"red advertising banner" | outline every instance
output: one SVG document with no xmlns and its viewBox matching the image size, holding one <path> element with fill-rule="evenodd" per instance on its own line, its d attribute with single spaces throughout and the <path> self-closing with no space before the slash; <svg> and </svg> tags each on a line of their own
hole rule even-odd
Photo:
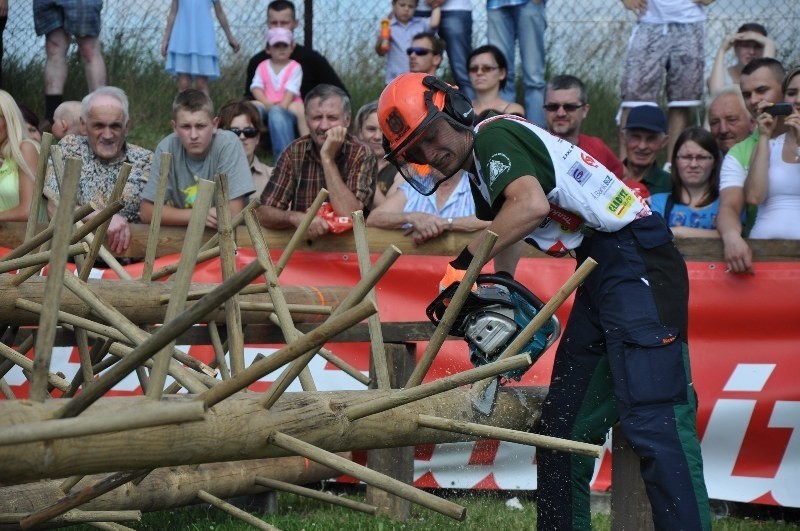
<svg viewBox="0 0 800 531">
<path fill-rule="evenodd" d="M 690 262 L 690 348 L 694 380 L 699 398 L 698 426 L 704 455 L 706 480 L 711 498 L 800 507 L 800 391 L 794 380 L 800 372 L 800 263 L 757 262 L 754 276 L 731 275 L 721 263 Z M 535 448 L 495 441 L 419 446 L 416 453 L 414 484 L 420 487 L 526 490 L 536 488 Z M 401 256 L 376 287 L 377 298 L 382 322 L 417 321 L 425 319 L 424 307 L 438 294 L 438 282 L 448 261 L 447 257 Z M 352 286 L 360 279 L 356 254 L 296 252 L 280 279 L 283 285 Z M 516 278 L 546 301 L 574 271 L 575 263 L 571 259 L 522 258 Z M 471 368 L 464 342 L 448 341 L 438 355 L 426 379 L 434 379 Z M 317 356 L 309 367 L 320 390 L 364 389 L 362 385 Z M 368 344 L 334 343 L 327 347 L 359 369 L 368 372 Z M 548 385 L 555 347 L 551 348 L 523 378 L 519 385 Z M 52 369 L 71 378 L 79 368 L 77 351 L 61 347 L 54 352 Z M 605 456 L 598 460 L 592 487 L 603 491 L 610 485 L 611 447 L 607 440 Z M 219 282 L 221 277 L 218 259 L 198 266 L 193 280 L 200 282 Z M 27 383 L 18 368 L 5 375 L 18 397 L 27 394 Z M 137 377 L 131 376 L 114 388 L 114 394 L 140 394 Z M 209 346 L 181 346 L 206 363 L 214 357 Z M 246 364 L 260 352 L 267 353 L 276 345 L 247 345 Z M 269 374 L 250 388 L 264 391 L 278 374 Z M 238 251 L 239 267 L 254 259 L 251 249 Z M 570 300 L 557 313 L 565 323 L 571 306 Z M 134 278 L 141 274 L 142 264 L 127 266 Z M 158 259 L 156 267 L 179 260 L 175 256 Z M 95 277 L 114 278 L 112 271 L 97 271 Z M 297 381 L 288 390 L 300 391 Z"/>
</svg>

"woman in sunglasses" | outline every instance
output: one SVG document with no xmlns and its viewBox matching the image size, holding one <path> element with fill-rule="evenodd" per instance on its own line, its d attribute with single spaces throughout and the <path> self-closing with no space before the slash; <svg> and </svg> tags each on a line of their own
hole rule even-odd
<svg viewBox="0 0 800 531">
<path fill-rule="evenodd" d="M 476 94 L 475 98 L 472 102 L 476 117 L 482 119 L 495 114 L 513 114 L 524 117 L 525 113 L 524 107 L 518 103 L 506 101 L 500 97 L 500 90 L 505 87 L 507 74 L 507 64 L 506 59 L 500 49 L 493 45 L 485 45 L 474 49 L 468 56 L 467 64 L 471 82 Z"/>
<path fill-rule="evenodd" d="M 260 196 L 272 173 L 273 168 L 261 162 L 255 155 L 255 151 L 260 141 L 260 134 L 263 127 L 259 111 L 251 102 L 243 100 L 234 100 L 223 105 L 218 112 L 219 127 L 232 132 L 238 136 L 241 142 L 252 173 L 255 188 L 254 197 Z"/>
</svg>

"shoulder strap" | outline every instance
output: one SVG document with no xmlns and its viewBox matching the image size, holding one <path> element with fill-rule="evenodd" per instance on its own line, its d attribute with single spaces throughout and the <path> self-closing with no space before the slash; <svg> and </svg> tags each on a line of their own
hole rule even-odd
<svg viewBox="0 0 800 531">
<path fill-rule="evenodd" d="M 664 213 L 664 218 L 668 226 L 670 225 L 670 220 L 671 212 L 673 208 L 675 203 L 671 192 L 667 196 Z"/>
</svg>

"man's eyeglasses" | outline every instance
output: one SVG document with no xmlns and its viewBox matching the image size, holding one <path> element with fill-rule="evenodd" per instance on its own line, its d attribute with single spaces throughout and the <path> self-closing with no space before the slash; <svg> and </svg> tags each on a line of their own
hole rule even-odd
<svg viewBox="0 0 800 531">
<path fill-rule="evenodd" d="M 582 108 L 586 104 L 566 103 L 562 104 L 556 103 L 549 103 L 542 106 L 545 111 L 551 112 L 555 112 L 559 110 L 559 108 L 563 108 L 565 112 L 570 113 Z"/>
<path fill-rule="evenodd" d="M 469 72 L 474 74 L 479 72 L 482 73 L 488 73 L 499 69 L 499 66 L 483 65 L 475 65 L 469 67 Z"/>
<path fill-rule="evenodd" d="M 417 47 L 410 47 L 406 49 L 407 56 L 411 56 L 413 54 L 419 56 L 425 56 L 433 52 L 433 50 L 425 48 Z"/>
<path fill-rule="evenodd" d="M 700 163 L 706 163 L 711 161 L 715 158 L 710 155 L 677 155 L 676 158 L 680 161 L 685 163 L 689 163 L 693 161 Z"/>
<path fill-rule="evenodd" d="M 255 138 L 258 134 L 258 129 L 251 127 L 241 128 L 232 128 L 228 129 L 237 136 L 244 134 L 245 138 L 250 138 L 248 139 Z"/>
</svg>

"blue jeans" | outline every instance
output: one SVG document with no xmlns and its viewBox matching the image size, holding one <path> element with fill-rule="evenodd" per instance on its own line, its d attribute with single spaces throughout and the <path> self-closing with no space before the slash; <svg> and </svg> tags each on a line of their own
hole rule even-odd
<svg viewBox="0 0 800 531">
<path fill-rule="evenodd" d="M 546 26 L 545 7 L 544 2 L 536 4 L 531 0 L 522 5 L 487 10 L 487 24 L 488 42 L 498 47 L 505 55 L 509 66 L 506 86 L 500 93 L 501 97 L 509 101 L 516 101 L 515 69 L 515 42 L 519 41 L 523 75 L 524 103 L 527 119 L 541 126 L 545 125 L 543 109 L 545 86 L 545 47 L 544 38 Z"/>
<path fill-rule="evenodd" d="M 275 104 L 269 111 L 265 111 L 263 108 L 259 107 L 261 114 L 262 121 L 267 125 L 269 131 L 274 161 L 276 163 L 279 156 L 292 141 L 297 138 L 296 128 L 297 122 L 295 115 Z"/>
<path fill-rule="evenodd" d="M 446 51 L 453 77 L 460 90 L 472 100 L 475 96 L 468 73 L 467 58 L 472 49 L 472 12 L 467 10 L 441 11 L 441 21 L 436 33 L 446 42 Z M 430 17 L 430 11 L 416 10 L 415 16 Z"/>
</svg>

